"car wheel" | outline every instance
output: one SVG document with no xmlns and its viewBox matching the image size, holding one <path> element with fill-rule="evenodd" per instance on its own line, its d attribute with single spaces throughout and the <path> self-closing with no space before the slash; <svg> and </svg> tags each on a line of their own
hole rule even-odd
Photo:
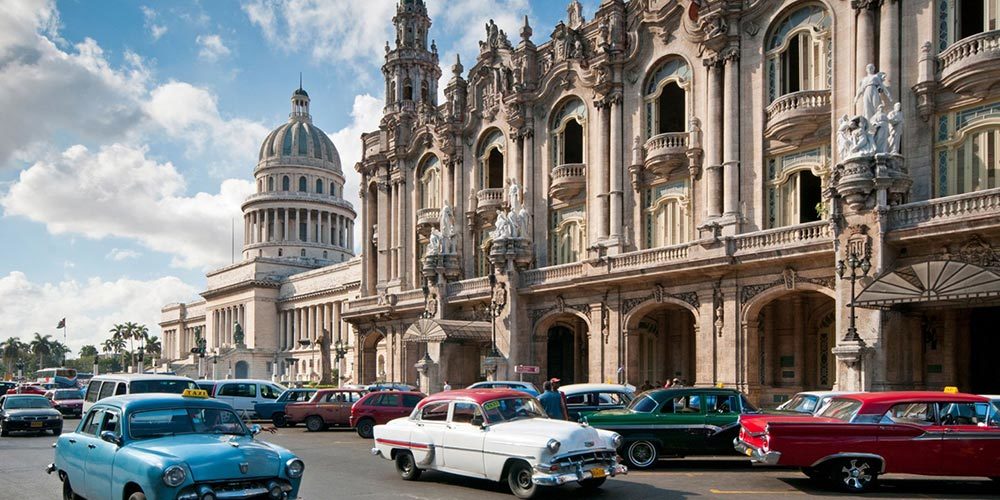
<svg viewBox="0 0 1000 500">
<path fill-rule="evenodd" d="M 419 479 L 422 471 L 418 468 L 412 455 L 409 451 L 399 451 L 395 459 L 395 464 L 397 471 L 402 479 L 409 481 L 414 481 Z"/>
<path fill-rule="evenodd" d="M 627 447 L 626 458 L 632 467 L 638 469 L 646 469 L 650 468 L 656 463 L 658 456 L 656 445 L 650 441 L 644 440 L 631 442 Z"/>
<path fill-rule="evenodd" d="M 288 423 L 286 417 L 284 413 L 277 412 L 272 415 L 272 421 L 275 427 L 287 427 Z"/>
<path fill-rule="evenodd" d="M 128 498 L 128 500 L 146 500 L 146 495 L 141 491 L 136 491 L 131 494 Z"/>
<path fill-rule="evenodd" d="M 80 496 L 75 493 L 72 488 L 68 476 L 63 481 L 62 496 L 63 500 L 82 500 Z"/>
<path fill-rule="evenodd" d="M 539 488 L 532 480 L 533 471 L 529 464 L 523 461 L 519 460 L 511 465 L 508 471 L 507 478 L 508 484 L 513 494 L 520 499 L 529 499 L 534 497 L 538 492 Z"/>
<path fill-rule="evenodd" d="M 591 478 L 580 481 L 580 486 L 584 489 L 590 491 L 595 490 L 601 487 L 606 481 L 608 477 L 603 477 L 599 478 Z"/>
<path fill-rule="evenodd" d="M 374 424 L 373 420 L 369 419 L 364 419 L 359 421 L 357 425 L 357 432 L 360 437 L 367 439 L 373 438 L 373 430 Z"/>
<path fill-rule="evenodd" d="M 307 418 L 305 422 L 307 430 L 311 432 L 318 432 L 323 430 L 327 427 L 321 416 L 314 415 Z"/>
<path fill-rule="evenodd" d="M 8 437 L 9 435 L 9 431 L 5 425 L 1 422 L 0 423 L 0 437 Z"/>
<path fill-rule="evenodd" d="M 836 462 L 832 467 L 832 474 L 830 475 L 836 487 L 843 491 L 851 493 L 860 493 L 865 492 L 873 488 L 877 481 L 877 464 L 872 460 L 861 458 L 851 458 Z"/>
</svg>

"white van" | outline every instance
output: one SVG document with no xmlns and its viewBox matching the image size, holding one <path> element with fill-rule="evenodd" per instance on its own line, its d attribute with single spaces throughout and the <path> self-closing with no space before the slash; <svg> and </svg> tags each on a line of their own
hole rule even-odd
<svg viewBox="0 0 1000 500">
<path fill-rule="evenodd" d="M 165 393 L 180 394 L 186 389 L 199 389 L 192 379 L 180 376 L 155 374 L 108 374 L 92 377 L 87 386 L 83 406 L 84 415 L 93 404 L 102 399 L 117 395 L 147 393 Z"/>
<path fill-rule="evenodd" d="M 210 392 L 214 398 L 229 403 L 241 416 L 245 415 L 250 418 L 256 418 L 255 407 L 257 403 L 274 402 L 286 388 L 270 381 L 254 379 L 226 379 L 215 381 L 214 391 Z"/>
</svg>

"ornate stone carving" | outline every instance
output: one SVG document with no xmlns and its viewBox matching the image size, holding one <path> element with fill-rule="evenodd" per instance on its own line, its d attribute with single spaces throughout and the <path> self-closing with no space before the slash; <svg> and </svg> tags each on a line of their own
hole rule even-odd
<svg viewBox="0 0 1000 500">
<path fill-rule="evenodd" d="M 797 272 L 793 268 L 789 267 L 782 272 L 782 278 L 784 285 L 787 290 L 792 290 L 795 288 L 797 276 Z"/>
<path fill-rule="evenodd" d="M 677 294 L 666 292 L 662 285 L 657 284 L 655 289 L 649 295 L 625 299 L 622 303 L 622 314 L 626 314 L 641 304 L 648 301 L 654 301 L 661 304 L 665 298 L 671 298 L 679 300 L 688 304 L 696 309 L 700 307 L 700 302 L 697 293 L 693 291 L 677 293 Z"/>
<path fill-rule="evenodd" d="M 757 295 L 769 289 L 780 286 L 787 287 L 784 272 L 781 277 L 769 283 L 747 285 L 740 287 L 740 302 L 744 306 Z M 836 284 L 834 278 L 813 278 L 798 276 L 796 272 L 795 284 L 802 283 L 809 283 L 833 290 Z"/>
<path fill-rule="evenodd" d="M 846 253 L 857 255 L 859 259 L 867 258 L 871 258 L 871 238 L 868 234 L 869 226 L 862 224 L 848 226 L 848 237 L 846 243 Z"/>
<path fill-rule="evenodd" d="M 993 249 L 990 244 L 978 235 L 973 235 L 966 243 L 962 245 L 953 257 L 956 260 L 986 268 L 995 267 L 1000 266 L 1000 253 Z"/>
</svg>

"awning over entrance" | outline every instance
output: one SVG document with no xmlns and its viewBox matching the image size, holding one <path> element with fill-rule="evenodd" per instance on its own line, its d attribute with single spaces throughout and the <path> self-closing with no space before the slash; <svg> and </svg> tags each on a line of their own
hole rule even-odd
<svg viewBox="0 0 1000 500">
<path fill-rule="evenodd" d="M 483 321 L 444 320 L 436 319 L 419 319 L 406 330 L 403 338 L 404 342 L 433 342 L 456 341 L 472 341 L 476 342 L 483 341 L 487 342 L 491 341 L 492 335 L 491 323 Z"/>
<path fill-rule="evenodd" d="M 1000 275 L 978 266 L 966 263 L 948 260 L 923 262 L 898 269 L 878 277 L 857 296 L 854 304 L 859 307 L 884 308 L 899 304 L 954 301 L 1000 297 Z"/>
</svg>

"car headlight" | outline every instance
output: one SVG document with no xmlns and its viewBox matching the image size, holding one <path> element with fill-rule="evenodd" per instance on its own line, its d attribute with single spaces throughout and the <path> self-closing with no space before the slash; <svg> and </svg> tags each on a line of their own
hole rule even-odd
<svg viewBox="0 0 1000 500">
<path fill-rule="evenodd" d="M 622 436 L 619 434 L 615 434 L 612 438 L 613 447 L 616 449 L 620 448 L 622 444 L 623 440 Z"/>
<path fill-rule="evenodd" d="M 181 465 L 174 465 L 165 469 L 163 475 L 163 483 L 170 487 L 176 487 L 181 485 L 186 480 L 186 471 Z"/>
<path fill-rule="evenodd" d="M 302 476 L 304 471 L 304 463 L 302 460 L 295 458 L 297 459 L 291 459 L 286 462 L 286 471 L 287 475 L 291 478 L 298 478 Z"/>
<path fill-rule="evenodd" d="M 560 448 L 561 444 L 558 440 L 554 439 L 550 439 L 546 444 L 546 448 L 553 454 L 557 452 Z"/>
</svg>

